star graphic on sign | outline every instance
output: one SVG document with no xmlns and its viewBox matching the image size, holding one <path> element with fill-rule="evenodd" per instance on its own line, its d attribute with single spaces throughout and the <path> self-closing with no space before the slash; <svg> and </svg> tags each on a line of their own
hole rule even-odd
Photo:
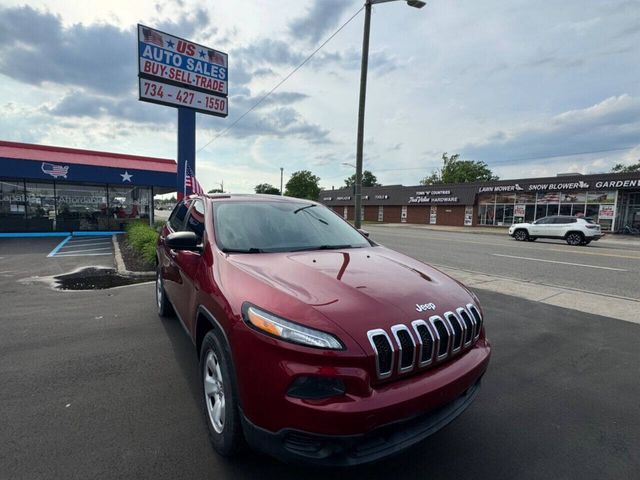
<svg viewBox="0 0 640 480">
<path fill-rule="evenodd" d="M 205 57 L 205 53 L 204 50 L 201 49 L 199 52 L 200 57 L 203 58 Z"/>
<path fill-rule="evenodd" d="M 168 39 L 167 44 L 168 47 L 173 49 L 175 45 L 173 41 Z"/>
<path fill-rule="evenodd" d="M 131 177 L 132 179 L 133 175 L 128 173 L 128 171 L 124 170 L 126 171 L 122 174 L 120 174 L 122 178 L 122 182 L 131 182 Z"/>
</svg>

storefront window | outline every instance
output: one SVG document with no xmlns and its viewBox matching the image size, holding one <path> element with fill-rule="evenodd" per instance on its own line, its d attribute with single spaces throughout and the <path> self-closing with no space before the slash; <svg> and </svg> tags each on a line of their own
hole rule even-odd
<svg viewBox="0 0 640 480">
<path fill-rule="evenodd" d="M 559 214 L 562 215 L 567 216 L 571 216 L 572 214 L 572 204 L 568 203 L 562 203 L 559 210 Z"/>
<path fill-rule="evenodd" d="M 495 194 L 491 193 L 485 193 L 478 195 L 478 200 L 479 204 L 494 204 L 495 202 Z"/>
<path fill-rule="evenodd" d="M 0 231 L 17 231 L 24 230 L 26 225 L 25 214 L 24 187 L 24 182 L 19 182 L 6 180 L 0 180 Z"/>
<path fill-rule="evenodd" d="M 585 215 L 584 214 L 585 210 L 585 206 L 584 203 L 576 204 L 578 203 L 571 205 L 573 206 L 572 211 L 572 215 L 575 216 L 579 214 Z"/>
<path fill-rule="evenodd" d="M 108 229 L 114 229 L 119 230 L 125 228 L 126 224 L 134 220 L 144 219 L 148 220 L 150 216 L 150 189 L 146 187 L 129 187 L 113 186 L 109 185 L 109 224 Z"/>
<path fill-rule="evenodd" d="M 516 196 L 516 203 L 521 204 L 527 204 L 529 203 L 534 204 L 536 200 L 536 194 L 534 193 L 518 193 Z"/>
<path fill-rule="evenodd" d="M 539 192 L 537 195 L 537 204 L 558 204 L 560 199 L 560 192 Z"/>
<path fill-rule="evenodd" d="M 515 193 L 497 193 L 496 196 L 496 203 L 501 204 L 509 203 L 513 204 L 515 201 Z"/>
<path fill-rule="evenodd" d="M 615 192 L 608 191 L 610 192 L 588 192 L 587 197 L 587 203 L 610 204 L 615 203 Z"/>
<path fill-rule="evenodd" d="M 495 212 L 495 225 L 503 225 L 504 211 L 504 205 L 496 205 Z"/>
<path fill-rule="evenodd" d="M 561 199 L 562 203 L 584 203 L 586 200 L 586 192 L 570 192 L 572 193 L 562 192 Z"/>
<path fill-rule="evenodd" d="M 109 215 L 107 201 L 107 192 L 106 185 L 76 185 L 56 183 L 56 192 L 58 199 L 57 217 L 57 230 L 104 230 L 108 229 L 108 223 Z"/>
<path fill-rule="evenodd" d="M 55 191 L 53 182 L 46 183 L 26 182 L 27 202 L 27 229 L 33 231 L 50 231 L 55 230 L 56 216 L 56 206 Z"/>
<path fill-rule="evenodd" d="M 503 224 L 508 225 L 510 225 L 515 222 L 513 222 L 514 218 L 514 206 L 512 205 L 505 205 L 504 208 L 504 215 Z"/>
</svg>

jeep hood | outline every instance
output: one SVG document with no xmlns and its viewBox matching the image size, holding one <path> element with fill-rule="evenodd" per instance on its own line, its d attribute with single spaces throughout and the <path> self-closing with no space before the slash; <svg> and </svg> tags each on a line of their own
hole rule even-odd
<svg viewBox="0 0 640 480">
<path fill-rule="evenodd" d="M 411 258 L 380 246 L 362 248 L 280 253 L 231 255 L 228 262 L 273 288 L 284 293 L 312 307 L 331 320 L 344 327 L 354 323 L 386 327 L 399 323 L 405 323 L 418 318 L 424 318 L 463 306 L 473 301 L 470 295 L 459 283 L 437 270 Z M 420 311 L 418 305 L 433 304 Z"/>
</svg>

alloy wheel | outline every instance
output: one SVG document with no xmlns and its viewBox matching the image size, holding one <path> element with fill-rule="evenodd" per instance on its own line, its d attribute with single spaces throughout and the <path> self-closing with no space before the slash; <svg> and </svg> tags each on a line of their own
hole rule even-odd
<svg viewBox="0 0 640 480">
<path fill-rule="evenodd" d="M 527 233 L 523 230 L 517 230 L 515 234 L 515 239 L 519 241 L 524 241 L 527 237 Z"/>
<path fill-rule="evenodd" d="M 161 275 L 159 268 L 156 277 L 156 298 L 158 310 L 162 310 L 163 293 L 163 289 Z"/>
<path fill-rule="evenodd" d="M 571 245 L 578 245 L 582 242 L 582 238 L 579 234 L 575 233 L 572 233 L 567 236 L 567 242 Z"/>
<path fill-rule="evenodd" d="M 223 432 L 225 417 L 225 400 L 223 379 L 218 358 L 214 352 L 210 350 L 207 354 L 205 362 L 203 375 L 205 402 L 209 419 L 215 431 L 219 434 Z"/>
</svg>

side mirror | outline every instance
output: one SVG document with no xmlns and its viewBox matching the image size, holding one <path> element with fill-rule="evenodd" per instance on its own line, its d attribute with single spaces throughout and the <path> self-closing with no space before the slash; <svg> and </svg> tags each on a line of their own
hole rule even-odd
<svg viewBox="0 0 640 480">
<path fill-rule="evenodd" d="M 175 232 L 168 235 L 165 239 L 165 245 L 169 248 L 174 250 L 199 251 L 202 249 L 201 240 L 194 232 L 188 231 L 183 231 L 179 232 Z"/>
<path fill-rule="evenodd" d="M 369 238 L 370 234 L 369 232 L 363 229 L 358 229 L 358 230 L 364 237 Z"/>
</svg>

